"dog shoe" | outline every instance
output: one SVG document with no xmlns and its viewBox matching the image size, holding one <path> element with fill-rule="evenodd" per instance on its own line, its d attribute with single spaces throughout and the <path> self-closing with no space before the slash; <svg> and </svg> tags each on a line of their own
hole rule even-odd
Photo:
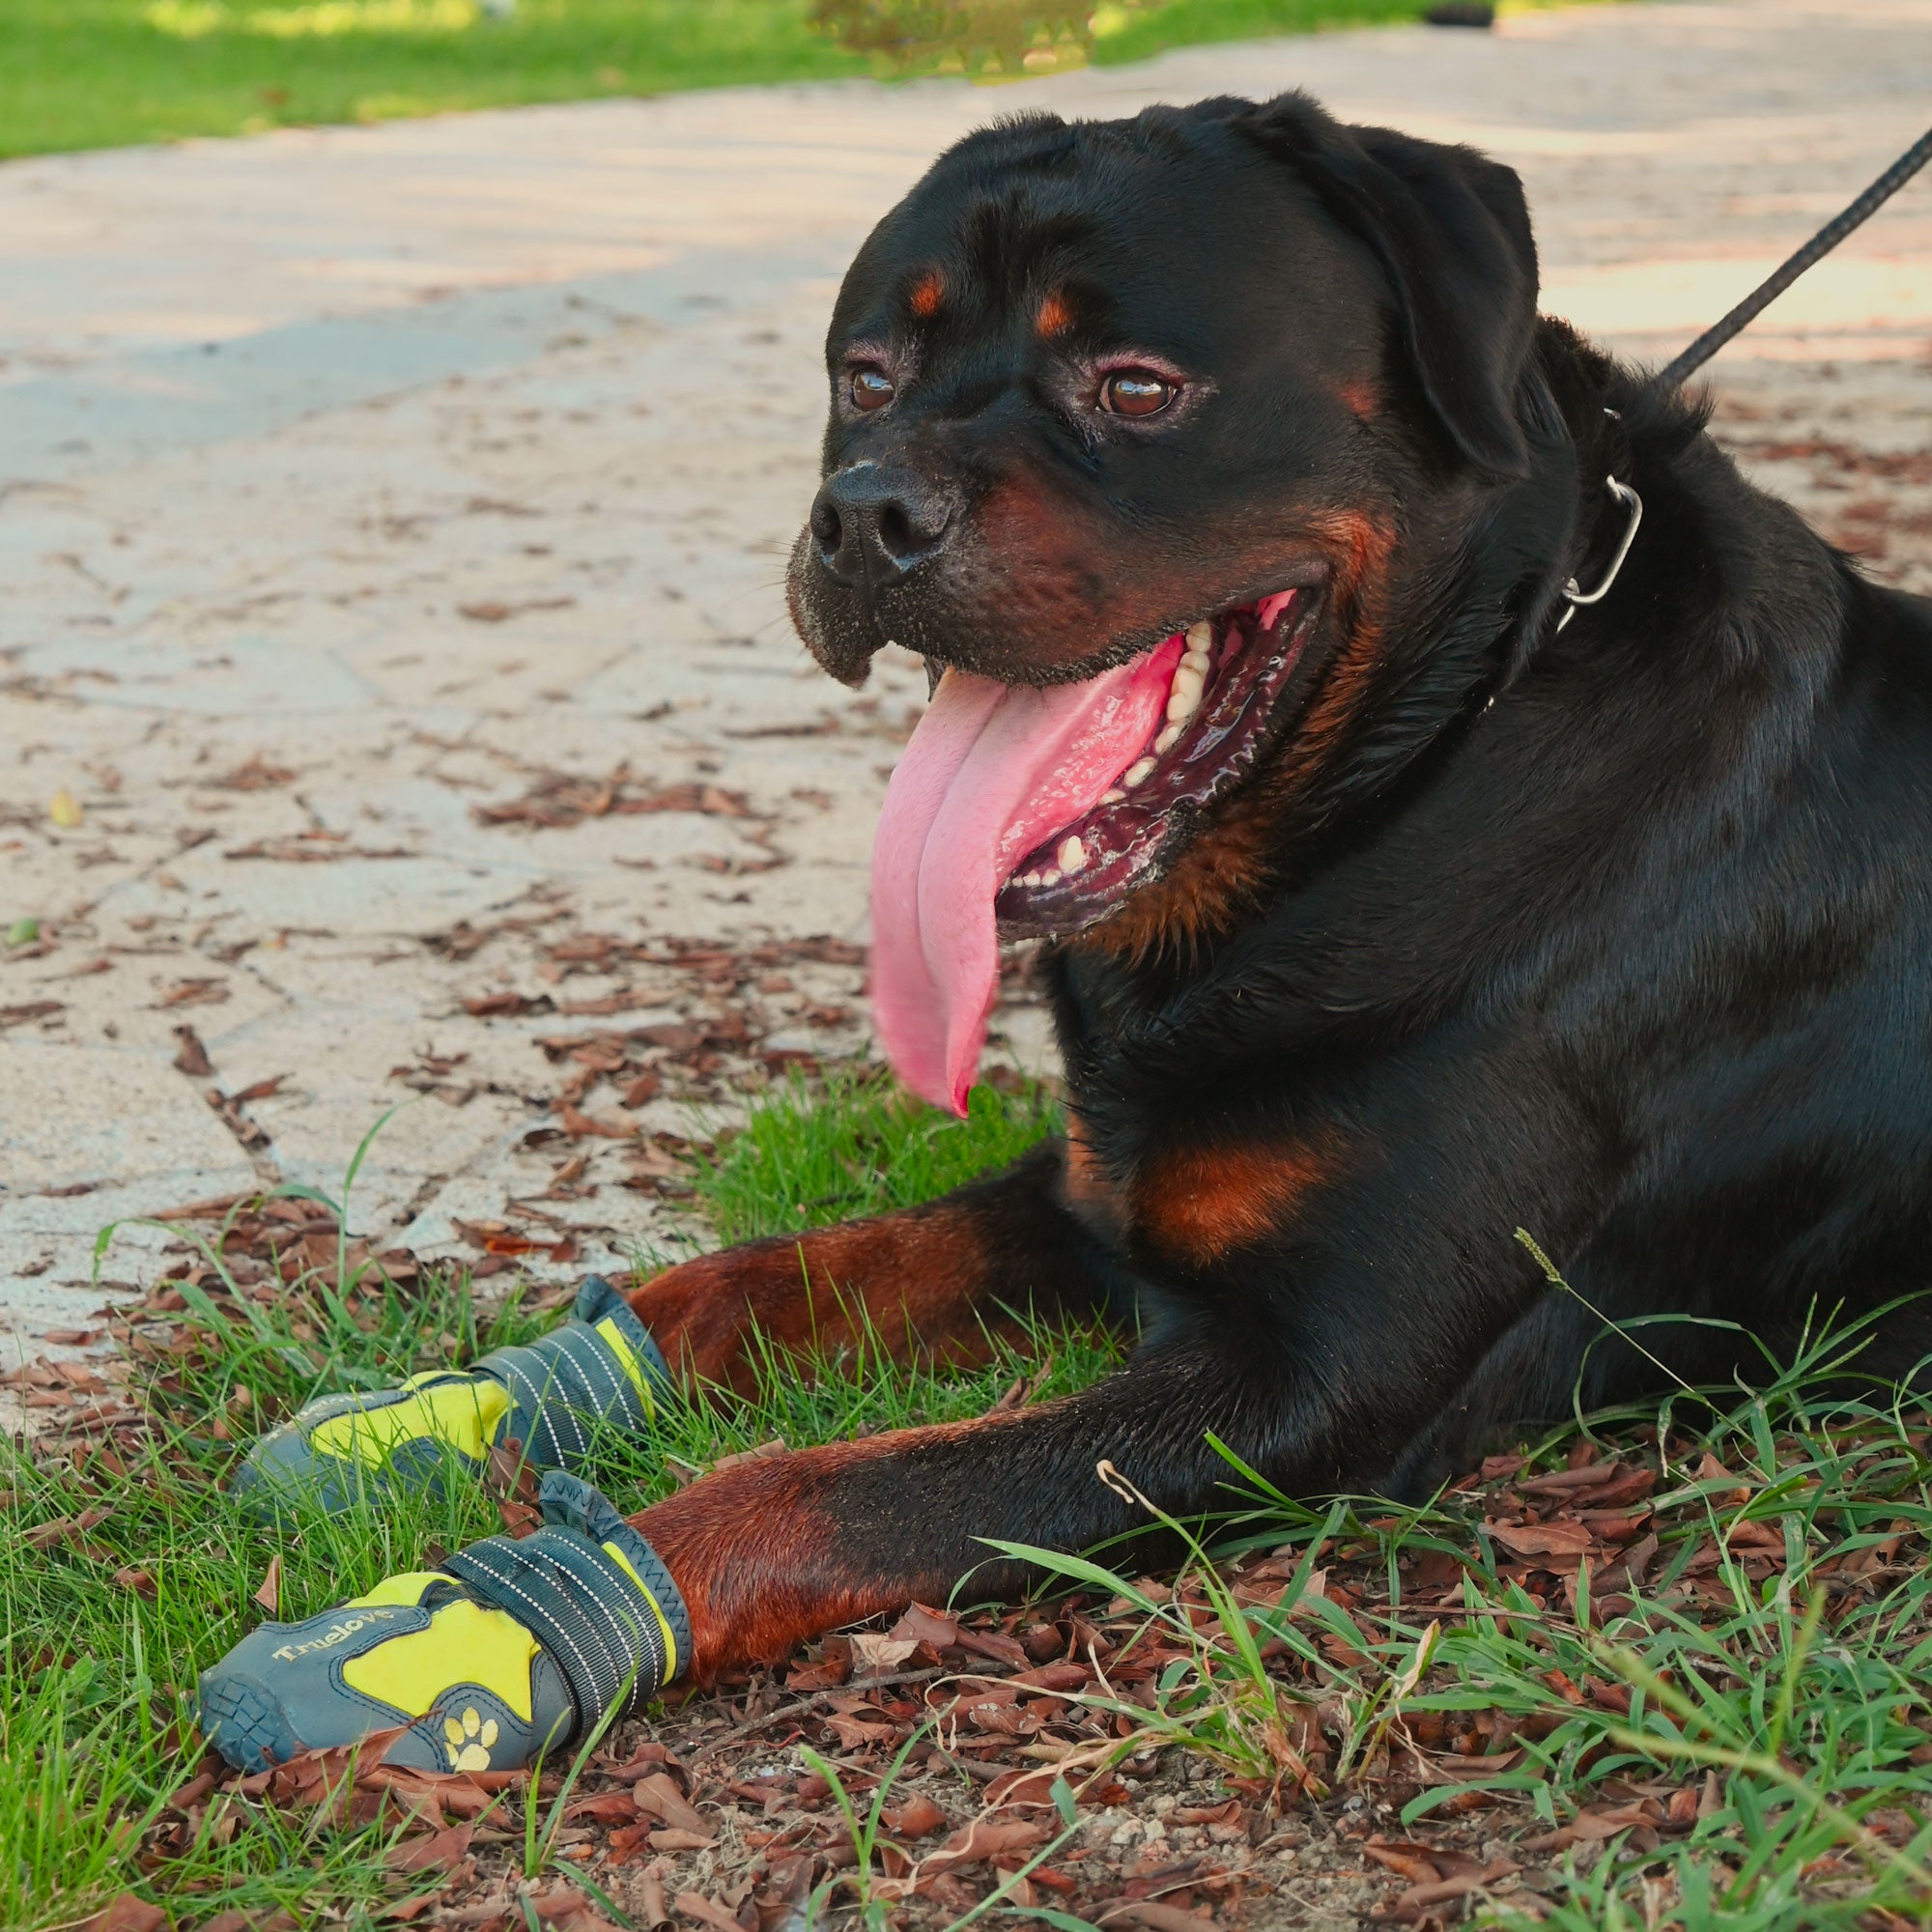
<svg viewBox="0 0 1932 1932">
<path fill-rule="evenodd" d="M 532 1468 L 577 1468 L 587 1454 L 594 1426 L 605 1421 L 631 1432 L 645 1428 L 671 1381 L 655 1341 L 619 1293 L 600 1276 L 586 1279 L 568 1321 L 533 1343 L 492 1350 L 466 1372 L 430 1371 L 384 1392 L 333 1394 L 312 1402 L 254 1445 L 230 1485 L 267 1517 L 280 1517 L 291 1504 L 332 1514 L 350 1508 L 358 1494 L 377 1496 L 398 1481 L 438 1492 L 450 1457 L 475 1475 L 494 1446 L 519 1441 Z"/>
<path fill-rule="evenodd" d="M 544 1526 L 524 1539 L 493 1535 L 449 1557 L 439 1570 L 393 1576 L 363 1596 L 298 1623 L 263 1623 L 199 1679 L 199 1720 L 206 1739 L 236 1770 L 253 1772 L 308 1750 L 356 1744 L 374 1732 L 401 1728 L 384 1761 L 440 1773 L 520 1769 L 588 1731 L 614 1705 L 622 1716 L 640 1708 L 688 1665 L 692 1641 L 683 1600 L 648 1543 L 588 1483 L 554 1469 L 541 1481 Z"/>
</svg>

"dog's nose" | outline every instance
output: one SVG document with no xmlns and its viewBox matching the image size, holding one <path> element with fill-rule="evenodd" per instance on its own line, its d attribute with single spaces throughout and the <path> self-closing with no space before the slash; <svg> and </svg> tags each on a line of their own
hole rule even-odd
<svg viewBox="0 0 1932 1932">
<path fill-rule="evenodd" d="M 838 472 L 823 484 L 812 505 L 810 523 L 820 562 L 833 578 L 843 585 L 887 582 L 906 575 L 943 550 L 952 522 L 954 502 L 947 493 L 931 483 L 873 463 L 863 463 Z"/>
</svg>

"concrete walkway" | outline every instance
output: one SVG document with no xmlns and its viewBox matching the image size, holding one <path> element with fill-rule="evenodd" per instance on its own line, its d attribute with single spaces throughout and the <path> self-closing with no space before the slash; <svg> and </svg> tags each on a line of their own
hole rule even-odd
<svg viewBox="0 0 1932 1932">
<path fill-rule="evenodd" d="M 817 345 L 835 282 L 859 239 L 945 141 L 1018 104 L 1112 116 L 1152 99 L 1306 86 L 1343 114 L 1483 145 L 1522 171 L 1539 221 L 1548 308 L 1657 361 L 1718 314 L 1922 129 L 1932 93 L 1932 0 L 1754 0 L 1524 14 L 1491 35 L 1410 29 L 1210 48 L 990 94 L 952 83 L 725 92 L 18 162 L 0 170 L 0 927 L 39 920 L 0 965 L 0 1351 L 10 1357 L 85 1321 L 94 1234 L 105 1223 L 290 1179 L 333 1189 L 361 1136 L 399 1100 L 358 1180 L 352 1219 L 380 1244 L 458 1255 L 561 1275 L 668 1236 L 666 1135 L 798 1054 L 860 1048 L 865 865 L 876 799 L 924 688 L 908 659 L 855 699 L 813 672 L 781 616 L 781 562 L 812 490 L 823 386 Z M 1718 365 L 1728 440 L 1887 576 L 1932 581 L 1932 189 L 1920 181 Z M 164 1234 L 130 1228 L 108 1250 L 105 1276 L 125 1288 L 153 1280 Z M 1009 1050 L 1037 1065 L 1045 1049 L 1036 1014 L 1011 1010 Z"/>
</svg>

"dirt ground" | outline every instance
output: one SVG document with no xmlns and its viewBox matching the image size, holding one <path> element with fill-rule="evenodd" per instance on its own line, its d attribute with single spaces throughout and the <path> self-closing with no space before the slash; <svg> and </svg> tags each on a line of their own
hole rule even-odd
<svg viewBox="0 0 1932 1932">
<path fill-rule="evenodd" d="M 716 1119 L 770 1068 L 864 1049 L 865 863 L 880 790 L 924 693 L 915 661 L 890 662 L 858 696 L 815 672 L 782 616 L 782 562 L 813 487 L 823 386 L 817 346 L 838 271 L 868 225 L 954 134 L 1019 104 L 1113 115 L 1154 99 L 1306 86 L 1343 114 L 1479 143 L 1523 172 L 1540 228 L 1547 308 L 1654 361 L 1673 352 L 1919 132 L 1932 71 L 1932 0 L 1757 0 L 1520 14 L 1490 34 L 1409 29 L 1201 49 L 993 94 L 952 83 L 796 87 L 493 114 L 16 162 L 0 169 L 0 730 L 12 748 L 0 782 L 0 1352 L 33 1356 L 99 1304 L 89 1275 L 101 1226 L 289 1180 L 335 1190 L 359 1141 L 393 1107 L 357 1178 L 351 1217 L 375 1244 L 560 1279 L 682 1235 L 662 1190 L 697 1101 Z M 1932 193 L 1919 182 L 1717 364 L 1720 433 L 1746 463 L 1893 581 L 1932 580 Z M 150 1286 L 166 1235 L 125 1227 L 102 1264 L 112 1293 Z M 1005 1052 L 1030 1067 L 1051 1065 L 1039 1015 L 1018 1000 L 1001 1016 Z"/>
</svg>

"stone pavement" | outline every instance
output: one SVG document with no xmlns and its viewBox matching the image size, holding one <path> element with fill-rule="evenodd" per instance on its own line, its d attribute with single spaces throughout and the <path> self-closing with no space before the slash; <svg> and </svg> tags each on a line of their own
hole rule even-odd
<svg viewBox="0 0 1932 1932">
<path fill-rule="evenodd" d="M 1019 104 L 1116 115 L 1152 99 L 1306 86 L 1343 114 L 1482 145 L 1522 171 L 1539 219 L 1547 308 L 1656 361 L 1712 320 L 1921 129 L 1932 94 L 1932 0 L 1760 0 L 1520 14 L 1491 35 L 1403 29 L 1201 49 L 993 94 L 948 82 L 724 92 L 16 162 L 0 169 L 0 927 L 39 920 L 0 965 L 0 1353 L 30 1353 L 85 1323 L 95 1232 L 107 1223 L 294 1180 L 334 1191 L 361 1137 L 396 1103 L 356 1180 L 351 1220 L 377 1242 L 554 1278 L 677 1237 L 668 1149 L 772 1068 L 864 1046 L 865 868 L 873 810 L 924 686 L 907 658 L 855 697 L 814 672 L 782 616 L 782 561 L 812 491 L 823 385 L 817 344 L 838 274 L 862 236 L 945 141 Z M 1932 188 L 1922 180 L 1783 302 L 1717 370 L 1726 440 L 1885 576 L 1932 580 Z M 168 1234 L 125 1228 L 103 1262 L 117 1290 L 152 1281 Z M 1044 1064 L 1038 1015 L 1016 1000 L 1004 1027 L 1011 1055 Z"/>
</svg>

